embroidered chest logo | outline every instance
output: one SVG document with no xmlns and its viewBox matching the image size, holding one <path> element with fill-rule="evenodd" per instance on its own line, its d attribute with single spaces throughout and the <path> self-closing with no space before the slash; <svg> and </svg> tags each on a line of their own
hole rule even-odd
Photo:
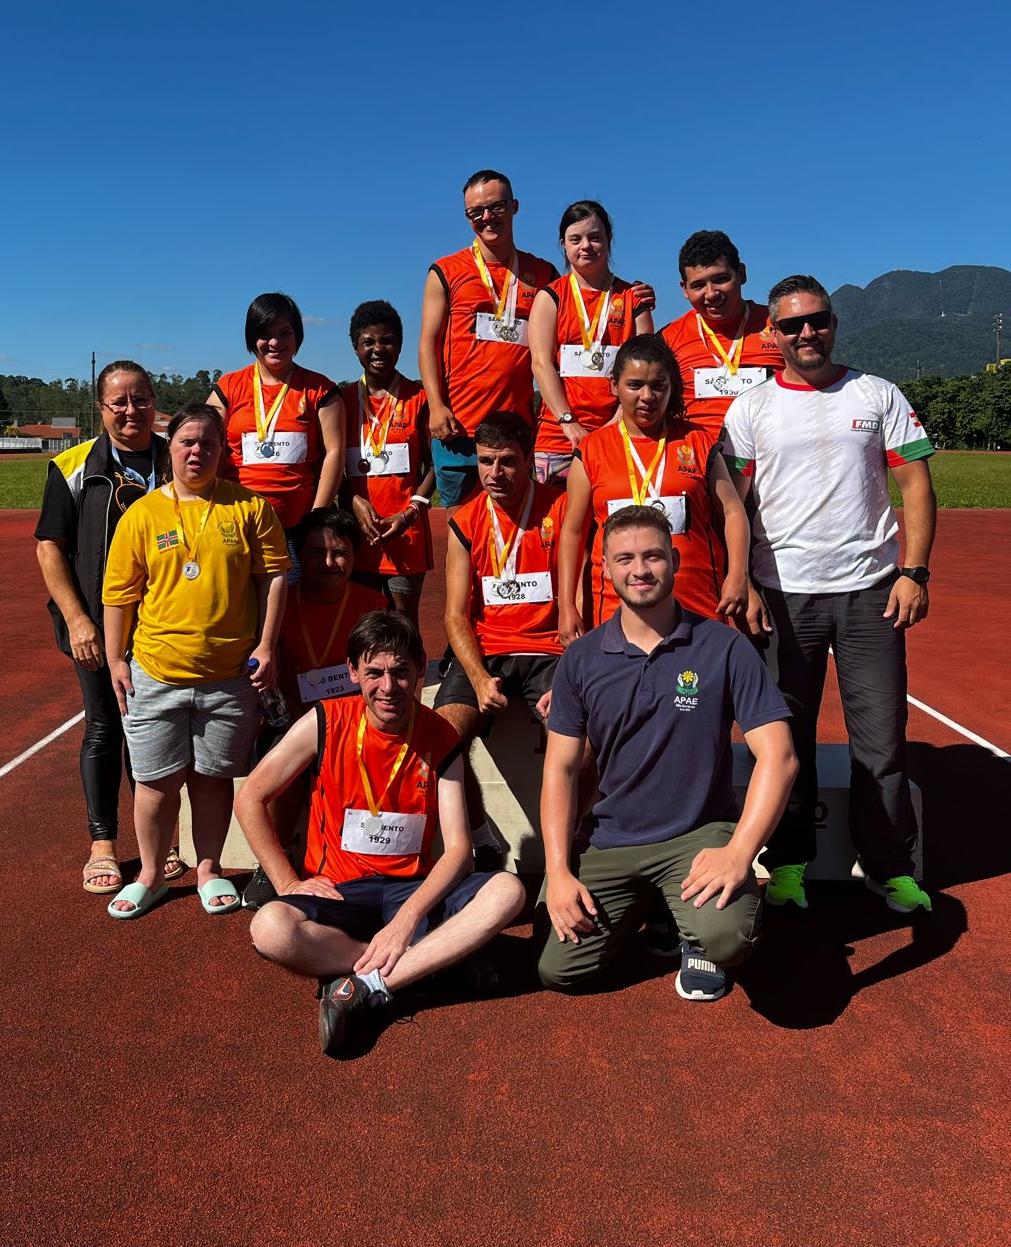
<svg viewBox="0 0 1011 1247">
<path fill-rule="evenodd" d="M 872 418 L 854 418 L 851 425 L 852 431 L 875 433 L 879 431 L 880 427 L 880 421 Z"/>
<path fill-rule="evenodd" d="M 180 539 L 176 529 L 172 529 L 156 535 L 157 548 L 160 553 L 181 545 Z"/>
<path fill-rule="evenodd" d="M 624 319 L 625 305 L 624 295 L 617 295 L 612 301 L 609 316 L 609 320 L 613 323 L 619 323 Z"/>
<path fill-rule="evenodd" d="M 684 712 L 688 712 L 697 708 L 699 699 L 699 677 L 697 673 L 691 670 L 685 670 L 678 675 L 676 683 L 676 695 L 674 699 L 675 708 Z"/>
<path fill-rule="evenodd" d="M 555 538 L 555 527 L 553 519 L 547 515 L 542 521 L 540 528 L 540 534 L 542 549 L 546 550 L 550 550 L 553 546 Z"/>
<path fill-rule="evenodd" d="M 429 759 L 426 757 L 421 760 L 419 771 L 419 775 L 416 784 L 416 790 L 423 793 L 427 793 L 429 786 L 430 764 Z"/>
<path fill-rule="evenodd" d="M 684 473 L 695 475 L 699 475 L 699 467 L 693 446 L 683 444 L 677 447 L 677 462 L 678 470 Z"/>
<path fill-rule="evenodd" d="M 306 409 L 306 398 L 304 394 L 300 401 L 296 418 L 296 422 L 300 424 L 308 424 L 310 420 L 310 416 Z"/>
<path fill-rule="evenodd" d="M 238 546 L 240 542 L 236 523 L 232 521 L 220 521 L 218 526 L 223 544 L 229 546 Z"/>
</svg>

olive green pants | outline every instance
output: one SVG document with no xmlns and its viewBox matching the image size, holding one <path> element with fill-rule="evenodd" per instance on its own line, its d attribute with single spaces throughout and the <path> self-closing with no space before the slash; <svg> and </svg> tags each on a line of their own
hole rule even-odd
<svg viewBox="0 0 1011 1247">
<path fill-rule="evenodd" d="M 693 900 L 681 900 L 681 887 L 694 858 L 702 849 L 727 846 L 736 824 L 716 821 L 671 840 L 655 844 L 602 848 L 588 847 L 573 863 L 573 873 L 591 892 L 598 910 L 594 930 L 580 937 L 580 943 L 561 942 L 552 927 L 538 965 L 539 976 L 546 987 L 562 991 L 579 989 L 606 967 L 639 926 L 660 891 L 679 928 L 682 939 L 703 949 L 709 958 L 722 966 L 731 966 L 746 959 L 757 940 L 761 900 L 753 871 L 723 909 L 716 909 L 716 896 L 697 909 Z M 546 881 L 537 905 L 545 906 Z"/>
</svg>

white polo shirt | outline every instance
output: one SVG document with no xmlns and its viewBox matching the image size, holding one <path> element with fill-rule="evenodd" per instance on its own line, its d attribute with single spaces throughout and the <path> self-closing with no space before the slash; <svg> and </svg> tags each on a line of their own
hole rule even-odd
<svg viewBox="0 0 1011 1247">
<path fill-rule="evenodd" d="M 841 593 L 869 587 L 896 568 L 898 557 L 898 521 L 888 495 L 887 469 L 930 456 L 935 450 L 906 399 L 894 383 L 848 368 L 837 381 L 823 388 L 785 383 L 780 374 L 734 400 L 727 412 L 723 452 L 731 466 L 752 477 L 754 503 L 752 569 L 756 583 L 791 593 Z"/>
</svg>

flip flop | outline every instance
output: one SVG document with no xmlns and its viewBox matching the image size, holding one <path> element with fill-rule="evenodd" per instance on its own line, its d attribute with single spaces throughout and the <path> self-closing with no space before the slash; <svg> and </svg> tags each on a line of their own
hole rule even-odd
<svg viewBox="0 0 1011 1247">
<path fill-rule="evenodd" d="M 197 888 L 203 909 L 210 915 L 215 916 L 231 912 L 241 905 L 240 897 L 231 881 L 223 878 L 211 880 Z M 215 906 L 209 904 L 210 900 L 219 897 L 225 897 L 234 903 Z"/>
<path fill-rule="evenodd" d="M 151 890 L 137 881 L 125 886 L 109 904 L 107 911 L 112 918 L 120 920 L 130 920 L 140 917 L 168 892 L 168 885 L 162 885 Z M 131 910 L 118 910 L 113 907 L 117 901 L 129 901 L 136 907 Z"/>
<path fill-rule="evenodd" d="M 167 856 L 163 871 L 163 876 L 165 880 L 173 880 L 178 878 L 186 872 L 186 865 L 179 856 L 177 849 L 171 848 Z"/>
<path fill-rule="evenodd" d="M 118 891 L 124 885 L 119 865 L 115 858 L 110 856 L 103 856 L 98 858 L 90 859 L 83 868 L 83 887 L 85 891 L 95 894 L 110 894 Z M 114 874 L 118 881 L 113 884 L 97 885 L 92 882 L 95 878 Z"/>
</svg>

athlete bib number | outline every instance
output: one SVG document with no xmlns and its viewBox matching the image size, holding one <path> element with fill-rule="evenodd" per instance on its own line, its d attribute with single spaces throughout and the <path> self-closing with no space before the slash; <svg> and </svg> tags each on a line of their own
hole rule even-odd
<svg viewBox="0 0 1011 1247">
<path fill-rule="evenodd" d="M 357 686 L 352 685 L 349 672 L 346 663 L 297 673 L 299 692 L 303 704 L 307 705 L 322 699 L 342 697 L 357 691 Z"/>
<path fill-rule="evenodd" d="M 475 321 L 475 338 L 480 341 L 496 342 L 503 344 L 528 347 L 528 326 L 526 320 L 518 318 L 511 323 L 497 319 L 492 313 L 478 312 Z"/>
<path fill-rule="evenodd" d="M 550 572 L 526 573 L 513 578 L 482 576 L 482 593 L 485 606 L 508 606 L 524 604 L 552 602 L 554 596 Z"/>
<path fill-rule="evenodd" d="M 687 499 L 684 495 L 654 497 L 644 504 L 663 511 L 671 527 L 672 534 L 681 534 L 687 531 Z M 608 516 L 626 507 L 637 505 L 632 497 L 623 499 L 613 499 L 608 501 Z"/>
<path fill-rule="evenodd" d="M 307 457 L 307 435 L 303 432 L 281 432 L 264 441 L 259 441 L 256 432 L 251 431 L 242 433 L 242 461 L 244 465 L 274 463 L 285 464 L 304 463 Z"/>
<path fill-rule="evenodd" d="M 766 369 L 761 367 L 751 367 L 739 368 L 736 374 L 731 374 L 726 367 L 694 368 L 694 389 L 696 398 L 732 398 L 747 392 L 767 379 Z"/>
<path fill-rule="evenodd" d="M 410 447 L 408 442 L 388 444 L 377 454 L 372 446 L 367 447 L 364 456 L 358 448 L 346 451 L 346 474 L 351 477 L 407 475 L 410 473 Z"/>
<path fill-rule="evenodd" d="M 345 812 L 342 833 L 341 848 L 346 851 L 379 856 L 398 856 L 419 855 L 422 849 L 426 817 L 422 814 L 409 814 L 381 811 L 375 816 L 368 810 L 349 808 Z"/>
<path fill-rule="evenodd" d="M 618 348 L 614 346 L 594 346 L 588 350 L 576 345 L 563 345 L 560 350 L 559 375 L 565 377 L 593 378 L 598 377 L 608 378 L 612 375 L 614 363 Z"/>
</svg>

